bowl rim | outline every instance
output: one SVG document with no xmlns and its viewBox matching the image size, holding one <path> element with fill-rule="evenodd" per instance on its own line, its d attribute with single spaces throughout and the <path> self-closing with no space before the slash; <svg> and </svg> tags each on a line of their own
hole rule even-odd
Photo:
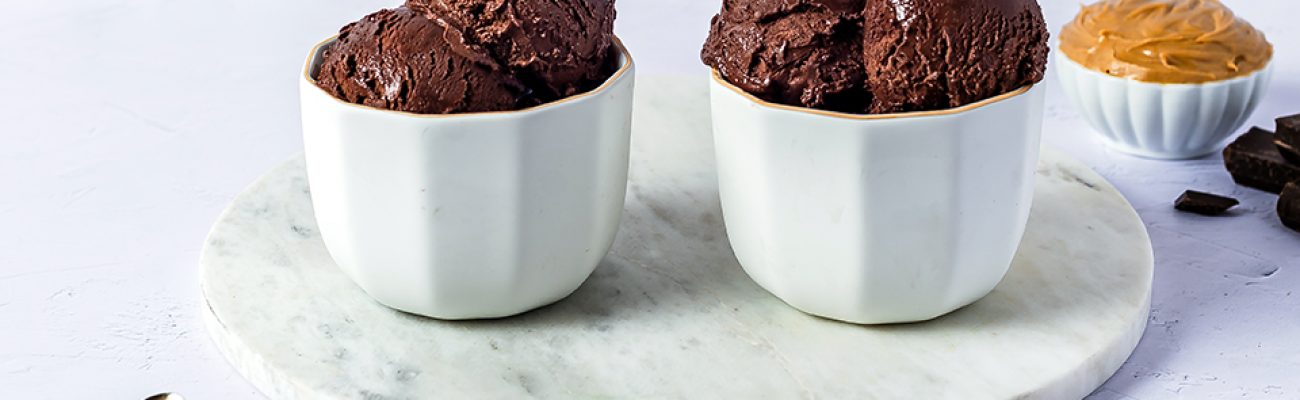
<svg viewBox="0 0 1300 400">
<path fill-rule="evenodd" d="M 1168 83 L 1144 81 L 1127 77 L 1116 76 L 1092 69 L 1075 60 L 1058 48 L 1054 57 L 1060 62 L 1066 63 L 1075 69 L 1084 73 L 1099 77 L 1115 79 L 1137 84 L 1159 87 L 1184 88 L 1207 87 L 1221 85 L 1228 85 L 1243 81 L 1247 81 L 1256 79 L 1264 74 L 1271 73 L 1274 65 L 1272 58 L 1261 68 L 1248 74 L 1236 77 L 1225 79 L 1194 83 Z M 1058 68 L 1058 76 L 1061 70 Z"/>
<path fill-rule="evenodd" d="M 917 111 L 898 113 L 876 114 L 858 114 L 823 110 L 771 102 L 761 99 L 734 85 L 721 76 L 720 72 L 715 68 L 710 68 L 712 81 L 717 84 L 764 108 L 817 116 L 860 121 L 869 120 L 903 119 L 955 115 L 981 108 L 1024 95 L 1039 85 L 1040 82 L 1033 83 L 1002 94 L 962 106 L 937 110 Z"/>
<path fill-rule="evenodd" d="M 301 76 L 304 83 L 309 85 L 314 90 L 335 102 L 345 106 L 363 110 L 423 119 L 432 119 L 519 114 L 520 115 L 543 111 L 551 108 L 574 103 L 597 95 L 605 91 L 628 76 L 634 68 L 634 61 L 630 53 L 620 39 L 615 35 L 611 35 L 612 45 L 618 49 L 620 57 L 618 69 L 600 85 L 593 89 L 556 100 L 517 110 L 489 111 L 462 113 L 440 114 L 425 114 L 385 109 L 361 104 L 352 103 L 339 99 L 318 86 L 312 75 L 318 56 L 322 55 L 324 48 L 336 41 L 339 35 L 335 34 L 324 39 L 310 48 Z"/>
</svg>

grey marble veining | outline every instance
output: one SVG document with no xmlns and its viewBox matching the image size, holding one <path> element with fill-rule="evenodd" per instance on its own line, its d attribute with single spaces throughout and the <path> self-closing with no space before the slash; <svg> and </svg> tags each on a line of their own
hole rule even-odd
<svg viewBox="0 0 1300 400">
<path fill-rule="evenodd" d="M 855 326 L 811 317 L 788 307 L 749 280 L 730 253 L 717 198 L 704 80 L 647 79 L 639 82 L 627 211 L 615 247 L 581 289 L 560 303 L 517 317 L 495 321 L 443 322 L 395 312 L 370 300 L 334 267 L 316 232 L 300 157 L 272 171 L 238 197 L 213 228 L 200 263 L 210 331 L 225 355 L 256 385 L 272 398 L 408 399 L 425 398 L 1078 398 L 1100 385 L 1128 356 L 1143 331 L 1149 304 L 1152 270 L 1151 246 L 1138 216 L 1115 190 L 1092 171 L 1052 150 L 1044 152 L 1027 236 L 1008 276 L 992 294 L 971 306 L 932 322 L 880 327 Z"/>
</svg>

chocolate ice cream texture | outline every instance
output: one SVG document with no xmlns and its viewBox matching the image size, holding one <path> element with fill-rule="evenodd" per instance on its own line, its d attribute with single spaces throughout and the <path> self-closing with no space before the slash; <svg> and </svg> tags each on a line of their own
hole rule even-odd
<svg viewBox="0 0 1300 400">
<path fill-rule="evenodd" d="M 715 18 L 701 57 L 730 83 L 766 101 L 795 106 L 854 113 L 888 113 L 950 109 L 994 97 L 1042 81 L 1046 66 L 1048 32 L 1036 0 L 724 0 L 722 10 Z"/>
<path fill-rule="evenodd" d="M 337 40 L 323 52 L 321 64 L 314 76 L 319 87 L 343 101 L 396 111 L 424 114 L 444 114 L 516 110 L 550 102 L 594 89 L 611 76 L 618 67 L 619 54 L 613 43 L 614 0 L 411 0 L 401 7 L 378 11 L 342 28 Z"/>
</svg>

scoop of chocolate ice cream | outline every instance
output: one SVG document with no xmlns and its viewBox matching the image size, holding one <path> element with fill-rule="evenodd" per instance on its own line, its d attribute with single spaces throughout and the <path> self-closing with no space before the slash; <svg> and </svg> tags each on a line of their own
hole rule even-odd
<svg viewBox="0 0 1300 400">
<path fill-rule="evenodd" d="M 918 111 L 957 107 L 999 95 L 1042 80 L 1047 60 L 1049 35 L 1038 3 L 1032 0 L 889 0 L 885 1 L 869 1 L 864 14 L 864 63 L 875 99 L 871 111 L 875 113 Z"/>
<path fill-rule="evenodd" d="M 316 75 L 317 85 L 342 100 L 379 108 L 416 113 L 439 114 L 516 109 L 539 103 L 527 87 L 486 54 L 467 46 L 453 47 L 444 28 L 421 13 L 405 7 L 381 10 L 343 28 L 336 42 L 324 51 L 323 60 Z"/>
<path fill-rule="evenodd" d="M 402 7 L 377 12 L 342 28 L 338 40 L 324 51 L 321 64 L 314 77 L 318 86 L 342 100 L 385 109 L 425 114 L 440 114 L 514 110 L 534 106 L 596 88 L 615 71 L 618 55 L 613 46 L 612 22 L 614 17 L 613 0 L 412 0 Z"/>
<path fill-rule="evenodd" d="M 885 113 L 945 109 L 984 100 L 1042 80 L 1046 65 L 1048 31 L 1036 0 L 724 0 L 721 12 L 715 18 L 702 54 L 704 62 L 717 70 L 728 82 L 767 101 L 812 108 L 859 113 Z"/>
<path fill-rule="evenodd" d="M 481 46 L 543 97 L 555 99 L 590 90 L 604 81 L 617 66 L 613 64 L 617 57 L 611 56 L 615 13 L 614 0 L 408 0 L 407 7 L 427 11 L 452 27 L 452 31 L 462 35 L 458 39 L 475 46 Z"/>
<path fill-rule="evenodd" d="M 740 88 L 765 100 L 779 103 L 844 112 L 862 112 L 872 98 L 865 86 L 866 74 L 861 60 L 862 41 L 861 16 L 864 0 L 724 0 L 721 12 L 713 18 L 710 34 L 702 54 L 705 63 L 717 69 L 722 76 Z"/>
</svg>

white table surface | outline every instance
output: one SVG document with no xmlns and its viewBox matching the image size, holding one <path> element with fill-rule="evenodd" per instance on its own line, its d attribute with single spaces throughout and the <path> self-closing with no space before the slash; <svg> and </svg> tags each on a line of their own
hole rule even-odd
<svg viewBox="0 0 1300 400">
<path fill-rule="evenodd" d="M 228 201 L 255 178 L 301 149 L 295 80 L 308 47 L 350 21 L 395 1 L 104 0 L 10 1 L 0 3 L 0 398 L 140 398 L 159 391 L 180 391 L 189 399 L 256 399 L 262 397 L 217 354 L 200 323 L 197 258 L 205 233 Z M 1099 399 L 1228 398 L 1300 398 L 1300 293 L 1300 234 L 1283 228 L 1272 211 L 1276 196 L 1233 185 L 1217 156 L 1195 161 L 1163 162 L 1137 159 L 1101 148 L 1050 78 L 1045 141 L 1088 164 L 1110 180 L 1128 197 L 1147 223 L 1155 248 L 1157 264 L 1153 309 L 1146 335 L 1131 360 L 1093 397 Z M 704 74 L 697 55 L 718 0 L 619 0 L 618 32 L 635 54 L 642 74 Z M 1300 112 L 1300 3 L 1271 0 L 1226 0 L 1238 13 L 1266 32 L 1276 45 L 1276 78 L 1264 103 L 1250 123 L 1271 127 L 1273 116 Z M 1238 196 L 1244 202 L 1232 217 L 1210 218 L 1173 212 L 1171 201 L 1189 187 Z M 1074 1 L 1042 0 L 1054 32 L 1078 7 Z"/>
</svg>

